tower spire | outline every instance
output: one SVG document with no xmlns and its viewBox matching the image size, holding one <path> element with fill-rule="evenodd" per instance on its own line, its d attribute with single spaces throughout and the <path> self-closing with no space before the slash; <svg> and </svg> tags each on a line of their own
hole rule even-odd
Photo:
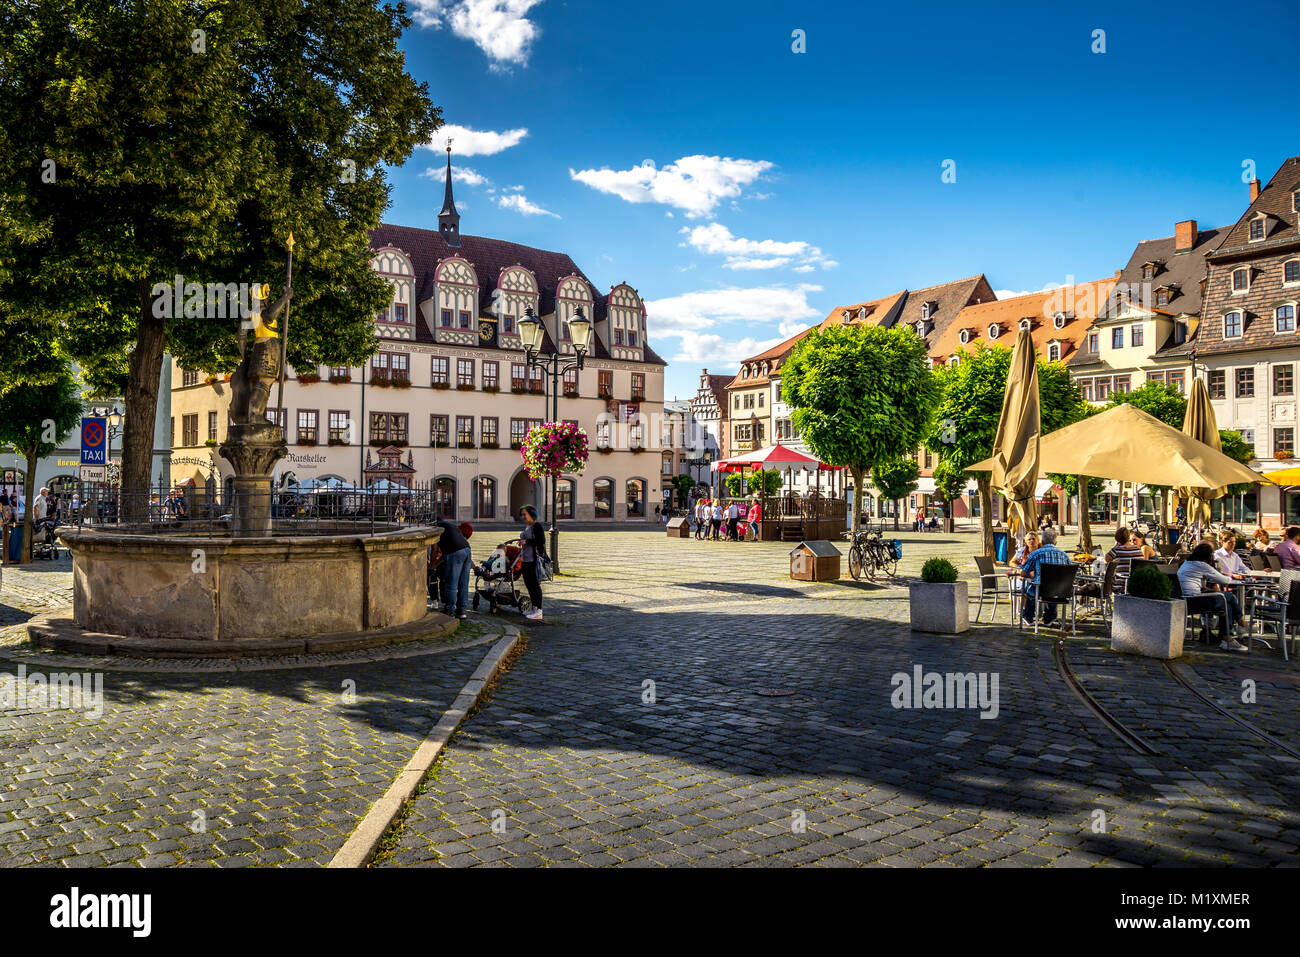
<svg viewBox="0 0 1300 957">
<path fill-rule="evenodd" d="M 460 217 L 454 204 L 451 163 L 452 141 L 448 140 L 446 148 L 447 156 L 444 201 L 442 209 L 438 215 L 439 229 L 440 234 L 448 246 L 460 247 L 459 225 Z"/>
</svg>

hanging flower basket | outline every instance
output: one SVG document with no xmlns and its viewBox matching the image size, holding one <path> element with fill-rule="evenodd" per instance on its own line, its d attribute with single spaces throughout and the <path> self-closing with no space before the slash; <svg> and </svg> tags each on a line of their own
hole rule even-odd
<svg viewBox="0 0 1300 957">
<path fill-rule="evenodd" d="M 588 458 L 588 438 L 586 432 L 572 423 L 547 422 L 530 429 L 520 450 L 530 478 L 536 480 L 545 476 L 558 476 L 565 473 L 582 473 Z"/>
</svg>

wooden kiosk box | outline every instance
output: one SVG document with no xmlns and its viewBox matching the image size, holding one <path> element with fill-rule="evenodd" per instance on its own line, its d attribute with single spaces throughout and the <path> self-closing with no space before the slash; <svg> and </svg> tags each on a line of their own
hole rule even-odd
<svg viewBox="0 0 1300 957">
<path fill-rule="evenodd" d="M 793 580 L 812 581 L 825 581 L 836 580 L 841 577 L 841 553 L 834 543 L 824 540 L 802 541 L 790 554 L 791 563 L 790 576 Z"/>
</svg>

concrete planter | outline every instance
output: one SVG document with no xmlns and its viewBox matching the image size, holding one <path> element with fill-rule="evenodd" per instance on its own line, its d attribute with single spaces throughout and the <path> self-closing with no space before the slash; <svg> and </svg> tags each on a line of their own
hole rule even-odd
<svg viewBox="0 0 1300 957">
<path fill-rule="evenodd" d="M 958 634 L 969 630 L 969 608 L 968 583 L 964 581 L 949 583 L 929 583 L 917 581 L 909 585 L 910 618 L 912 631 L 945 634 Z"/>
<path fill-rule="evenodd" d="M 1114 599 L 1112 630 L 1112 651 L 1140 655 L 1165 660 L 1181 657 L 1185 629 L 1186 605 L 1183 599 L 1167 601 L 1140 598 L 1128 595 L 1116 595 Z"/>
</svg>

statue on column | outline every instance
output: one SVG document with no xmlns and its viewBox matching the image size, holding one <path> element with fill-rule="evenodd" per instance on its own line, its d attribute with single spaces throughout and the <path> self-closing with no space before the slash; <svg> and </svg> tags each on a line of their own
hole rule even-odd
<svg viewBox="0 0 1300 957">
<path fill-rule="evenodd" d="M 261 304 L 269 295 L 269 286 L 264 284 L 253 289 L 253 342 L 247 345 L 247 331 L 241 327 L 239 337 L 240 363 L 231 378 L 231 402 L 229 414 L 231 422 L 241 424 L 266 421 L 266 412 L 272 388 L 279 379 L 284 361 L 284 344 L 275 323 L 287 307 L 292 295 L 291 280 L 287 280 L 282 296 L 265 312 Z"/>
</svg>

